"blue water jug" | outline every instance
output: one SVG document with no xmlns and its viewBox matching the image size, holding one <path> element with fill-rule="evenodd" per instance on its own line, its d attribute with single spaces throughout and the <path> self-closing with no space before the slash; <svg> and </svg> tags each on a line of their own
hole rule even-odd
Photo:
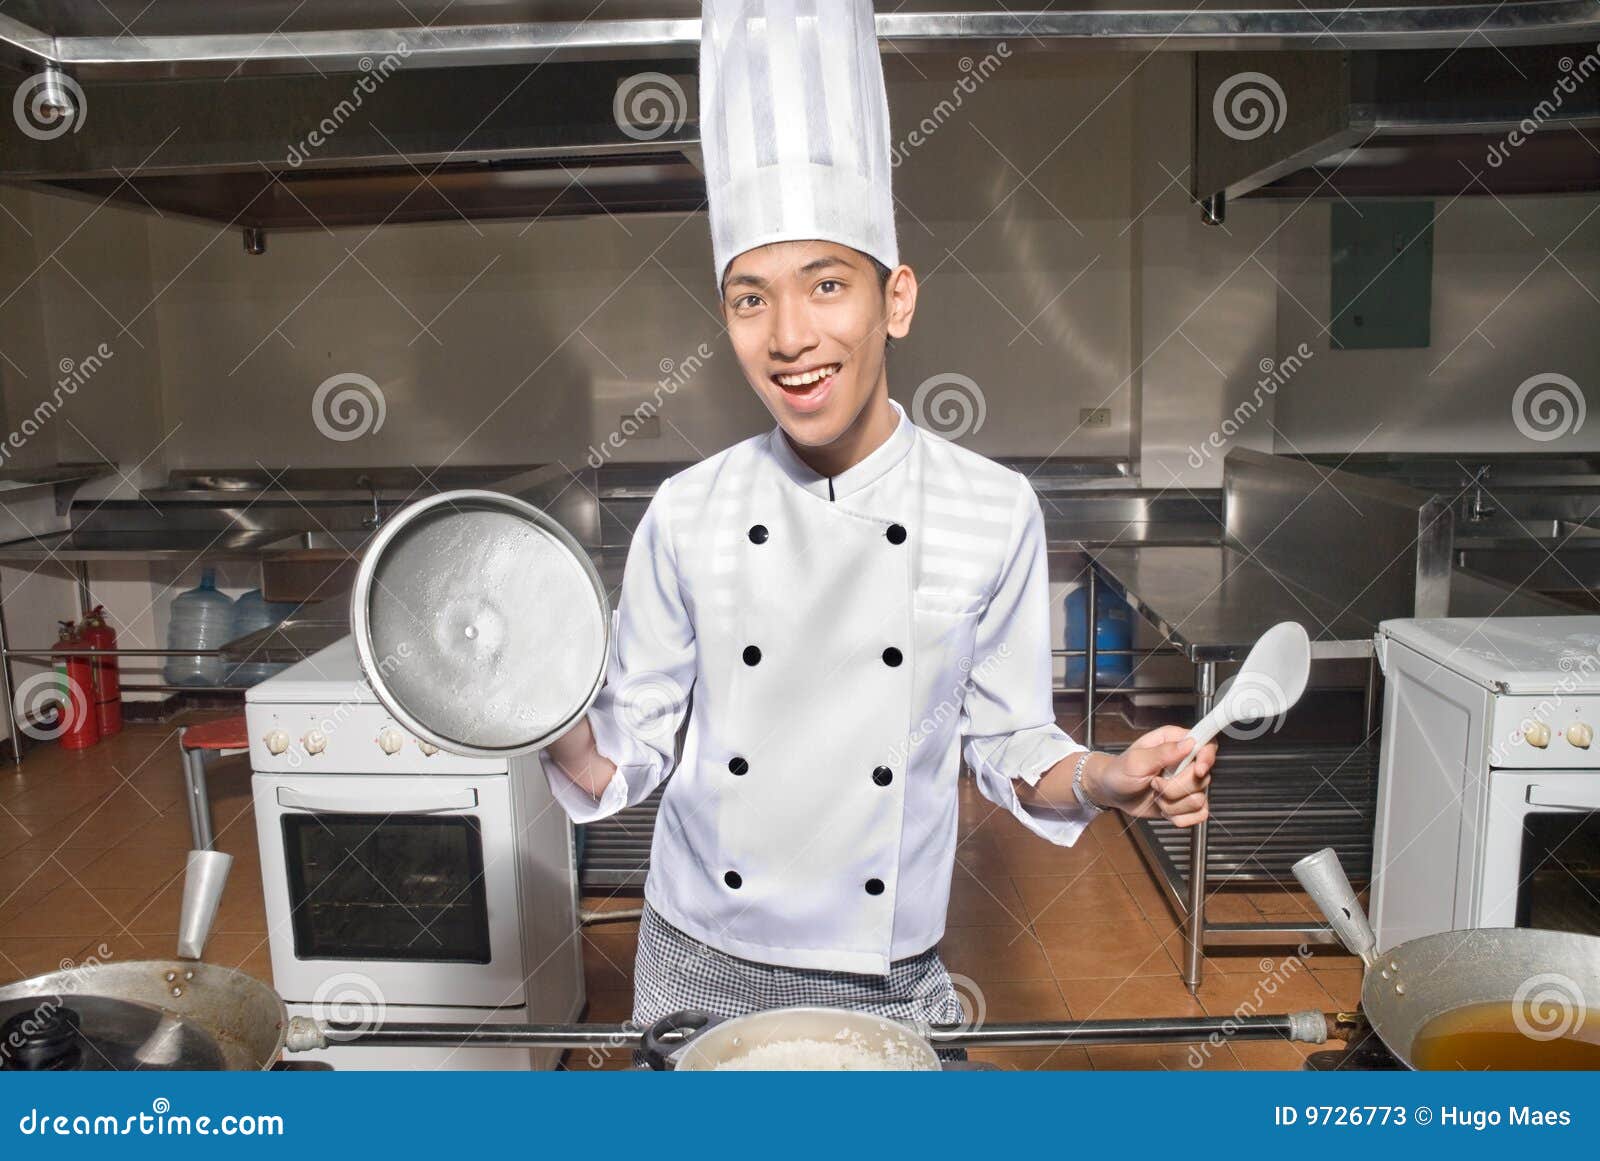
<svg viewBox="0 0 1600 1161">
<path fill-rule="evenodd" d="M 173 650 L 215 650 L 230 638 L 233 621 L 233 601 L 215 588 L 215 569 L 206 568 L 199 586 L 178 595 L 172 604 L 166 648 Z M 174 685 L 221 685 L 225 665 L 221 657 L 197 654 L 168 657 L 164 671 L 167 683 Z"/>
<path fill-rule="evenodd" d="M 241 595 L 233 604 L 233 624 L 229 639 L 232 640 L 277 624 L 288 618 L 297 607 L 294 603 L 266 601 L 260 589 L 252 589 Z M 251 686 L 287 667 L 285 662 L 245 661 L 233 667 L 226 680 L 230 686 Z"/>
<path fill-rule="evenodd" d="M 1096 604 L 1097 612 L 1096 649 L 1101 650 L 1132 648 L 1132 627 L 1130 609 L 1124 600 L 1102 584 L 1097 590 Z M 1087 585 L 1079 581 L 1069 588 L 1065 598 L 1066 646 L 1070 651 L 1086 649 L 1087 631 Z M 1121 685 L 1131 675 L 1132 661 L 1131 655 L 1098 653 L 1096 660 L 1096 682 L 1101 687 Z M 1083 687 L 1085 678 L 1085 657 L 1067 658 L 1066 682 L 1069 687 Z"/>
</svg>

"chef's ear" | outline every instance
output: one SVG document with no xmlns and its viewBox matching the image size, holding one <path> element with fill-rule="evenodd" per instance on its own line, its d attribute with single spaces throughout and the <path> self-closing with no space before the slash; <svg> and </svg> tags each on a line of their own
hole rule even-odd
<svg viewBox="0 0 1600 1161">
<path fill-rule="evenodd" d="M 917 301 L 918 286 L 915 274 L 909 265 L 901 264 L 890 271 L 883 285 L 886 313 L 886 331 L 889 339 L 904 338 L 909 332 Z"/>
</svg>

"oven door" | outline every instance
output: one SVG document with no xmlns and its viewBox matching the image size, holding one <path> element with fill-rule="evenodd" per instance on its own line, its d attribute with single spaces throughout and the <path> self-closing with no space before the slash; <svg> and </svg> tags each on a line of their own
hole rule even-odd
<svg viewBox="0 0 1600 1161">
<path fill-rule="evenodd" d="M 325 1004 L 334 1019 L 342 1002 L 370 1019 L 370 1009 L 388 1005 L 515 1007 L 525 1003 L 513 823 L 507 776 L 413 777 L 257 774 L 253 786 L 275 986 L 286 1001 Z"/>
<path fill-rule="evenodd" d="M 1472 927 L 1527 927 L 1600 935 L 1600 771 L 1509 771 L 1496 769 L 1492 772 L 1480 873 L 1474 886 Z"/>
</svg>

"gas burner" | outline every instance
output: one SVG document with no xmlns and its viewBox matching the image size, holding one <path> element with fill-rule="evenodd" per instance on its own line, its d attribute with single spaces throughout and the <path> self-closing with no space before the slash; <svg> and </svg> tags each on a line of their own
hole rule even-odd
<svg viewBox="0 0 1600 1161">
<path fill-rule="evenodd" d="M 1376 1035 L 1370 1033 L 1351 1042 L 1342 1050 L 1327 1050 L 1308 1055 L 1302 1069 L 1309 1071 L 1389 1071 L 1404 1070 L 1405 1066 L 1393 1054 Z"/>
<path fill-rule="evenodd" d="M 0 1071 L 58 1071 L 77 1070 L 82 1057 L 79 1015 L 75 1010 L 64 1006 L 59 997 L 47 997 L 33 1010 L 17 1013 L 0 1026 Z"/>
</svg>

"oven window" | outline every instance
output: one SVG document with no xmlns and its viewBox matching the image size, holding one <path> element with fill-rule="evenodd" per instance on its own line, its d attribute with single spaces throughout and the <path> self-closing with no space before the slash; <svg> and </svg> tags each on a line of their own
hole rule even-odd
<svg viewBox="0 0 1600 1161">
<path fill-rule="evenodd" d="M 415 815 L 286 814 L 282 818 L 296 958 L 488 963 L 491 954 L 479 824 L 476 818 Z"/>
<path fill-rule="evenodd" d="M 1600 813 L 1558 812 L 1531 813 L 1525 816 L 1516 926 L 1600 935 Z"/>
</svg>

